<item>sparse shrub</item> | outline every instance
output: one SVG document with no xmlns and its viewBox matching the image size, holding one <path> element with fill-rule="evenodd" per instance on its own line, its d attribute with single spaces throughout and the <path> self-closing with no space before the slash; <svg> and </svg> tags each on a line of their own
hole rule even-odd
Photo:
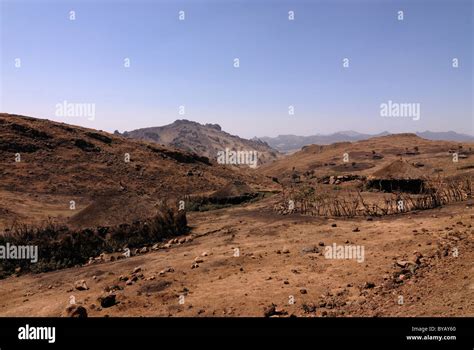
<svg viewBox="0 0 474 350">
<path fill-rule="evenodd" d="M 90 257 L 95 257 L 105 252 L 113 252 L 126 246 L 132 248 L 155 243 L 167 238 L 183 234 L 188 231 L 186 215 L 185 211 L 177 211 L 162 204 L 155 216 L 145 221 L 136 221 L 131 224 L 123 224 L 112 227 L 98 227 L 94 229 L 72 230 L 65 226 L 60 226 L 50 222 L 41 227 L 31 227 L 24 225 L 17 225 L 0 236 L 0 245 L 4 246 L 8 243 L 18 246 L 30 245 L 38 246 L 38 263 L 32 263 L 28 260 L 0 260 L 0 277 L 4 277 L 14 272 L 15 268 L 20 267 L 22 271 L 43 272 L 80 265 L 86 263 Z"/>
</svg>

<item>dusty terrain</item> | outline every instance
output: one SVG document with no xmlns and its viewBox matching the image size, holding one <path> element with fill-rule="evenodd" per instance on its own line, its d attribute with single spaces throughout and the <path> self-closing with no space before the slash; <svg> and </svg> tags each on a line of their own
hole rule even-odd
<svg viewBox="0 0 474 350">
<path fill-rule="evenodd" d="M 274 210 L 285 201 L 289 189 L 297 191 L 313 187 L 317 193 L 334 194 L 346 190 L 362 189 L 363 179 L 350 176 L 369 177 L 401 158 L 408 169 L 417 169 L 428 177 L 473 179 L 473 144 L 424 140 L 412 134 L 392 135 L 359 142 L 306 147 L 299 152 L 255 170 L 223 166 L 191 153 L 142 141 L 130 140 L 118 135 L 30 118 L 1 114 L 0 119 L 0 226 L 7 227 L 15 222 L 36 225 L 50 218 L 73 227 L 116 225 L 148 217 L 159 200 L 169 196 L 174 201 L 189 195 L 214 195 L 217 199 L 235 198 L 253 190 L 266 194 L 251 201 L 203 212 L 187 211 L 189 234 L 149 245 L 125 259 L 121 251 L 105 255 L 91 264 L 39 274 L 20 272 L 0 281 L 0 316 L 66 316 L 71 305 L 84 307 L 89 316 L 454 316 L 474 316 L 474 257 L 472 193 L 466 194 L 465 199 L 428 210 L 418 210 L 383 216 L 327 217 Z M 364 247 L 363 261 L 349 258 L 339 259 L 324 254 L 332 244 Z M 364 195 L 378 198 L 386 194 L 363 190 Z M 453 151 L 463 155 L 457 163 L 452 161 Z M 129 151 L 132 162 L 123 162 L 122 156 Z M 77 201 L 77 208 L 71 213 L 70 200 Z M 349 153 L 350 162 L 343 162 L 343 153 Z M 16 153 L 20 153 L 22 162 L 14 162 Z"/>
<path fill-rule="evenodd" d="M 4 316 L 63 316 L 71 296 L 93 316 L 263 316 L 272 304 L 276 305 L 276 313 L 305 316 L 474 316 L 474 249 L 472 221 L 474 214 L 472 207 L 460 204 L 440 209 L 380 219 L 327 220 L 296 215 L 280 216 L 267 209 L 273 197 L 261 202 L 229 209 L 189 215 L 193 240 L 122 260 L 42 274 L 8 278 L 0 283 L 0 314 Z M 323 245 L 347 243 L 365 245 L 365 261 L 325 259 Z M 419 267 L 412 276 L 400 282 L 394 282 L 394 274 L 399 277 L 400 269 L 395 262 L 413 259 L 415 251 L 422 254 Z M 117 304 L 107 308 L 100 308 L 97 298 L 110 289 L 115 289 Z M 137 275 L 143 274 L 132 285 L 127 285 L 121 276 L 130 276 L 137 267 L 142 269 Z M 84 279 L 89 289 L 81 291 L 74 289 L 74 282 Z M 198 267 L 192 268 L 197 258 L 202 260 Z M 403 296 L 403 304 L 399 305 L 399 296 Z M 459 253 L 456 258 L 453 254 L 455 247 Z M 290 304 L 290 297 L 294 296 L 294 304 Z M 241 256 L 234 256 L 237 248 Z M 179 303 L 184 294 L 184 304 Z"/>
</svg>

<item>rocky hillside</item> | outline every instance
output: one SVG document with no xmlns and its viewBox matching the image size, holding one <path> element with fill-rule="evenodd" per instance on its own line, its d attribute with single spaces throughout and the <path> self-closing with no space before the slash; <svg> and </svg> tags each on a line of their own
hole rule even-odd
<svg viewBox="0 0 474 350">
<path fill-rule="evenodd" d="M 130 138 L 155 142 L 162 145 L 170 146 L 207 157 L 211 159 L 217 160 L 219 152 L 223 152 L 227 149 L 235 151 L 258 151 L 258 164 L 264 164 L 280 158 L 279 152 L 273 149 L 266 143 L 257 139 L 249 140 L 224 132 L 218 124 L 202 124 L 187 120 L 176 120 L 174 123 L 159 127 L 154 127 L 139 129 L 123 133 L 123 136 Z"/>
<path fill-rule="evenodd" d="M 259 139 L 265 142 L 275 149 L 283 153 L 292 153 L 301 149 L 302 147 L 314 144 L 321 145 L 327 145 L 339 142 L 353 142 L 370 139 L 376 137 L 387 136 L 391 134 L 387 131 L 377 134 L 366 134 L 353 131 L 341 131 L 341 132 L 325 135 L 300 136 L 292 135 L 280 135 L 276 137 L 262 137 Z M 474 142 L 474 137 L 470 135 L 457 133 L 452 131 L 444 132 L 435 132 L 425 131 L 423 132 L 417 132 L 416 135 L 422 138 L 430 140 L 465 142 Z"/>
<path fill-rule="evenodd" d="M 91 205 L 87 221 L 100 224 L 102 220 L 95 222 L 90 216 L 103 217 L 107 224 L 114 224 L 108 219 L 131 220 L 138 215 L 149 215 L 157 201 L 180 198 L 186 195 L 211 193 L 224 187 L 231 181 L 241 181 L 253 187 L 266 182 L 265 178 L 256 174 L 250 174 L 250 170 L 237 172 L 235 168 L 221 165 L 205 157 L 173 148 L 139 140 L 135 140 L 99 131 L 46 120 L 8 114 L 0 114 L 0 214 L 0 225 L 10 223 L 17 219 L 23 222 L 33 222 L 37 218 L 60 217 L 69 218 Z"/>
<path fill-rule="evenodd" d="M 312 145 L 306 146 L 296 153 L 260 168 L 260 172 L 269 176 L 283 178 L 305 173 L 321 177 L 332 175 L 356 174 L 363 176 L 369 175 L 398 159 L 403 159 L 419 168 L 426 176 L 451 176 L 455 174 L 471 173 L 474 168 L 473 160 L 474 150 L 474 143 L 470 142 L 438 141 L 426 140 L 414 134 L 406 133 L 383 136 L 355 142 L 342 142 L 329 145 Z M 453 153 L 459 153 L 458 162 L 453 162 Z"/>
</svg>

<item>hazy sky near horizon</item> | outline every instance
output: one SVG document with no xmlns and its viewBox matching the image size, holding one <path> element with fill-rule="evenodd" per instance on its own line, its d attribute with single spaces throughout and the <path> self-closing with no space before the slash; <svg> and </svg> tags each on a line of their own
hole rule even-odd
<svg viewBox="0 0 474 350">
<path fill-rule="evenodd" d="M 0 0 L 1 111 L 49 119 L 109 131 L 122 131 L 167 124 L 177 119 L 187 119 L 205 123 L 219 123 L 225 131 L 245 137 L 287 134 L 307 135 L 350 130 L 367 133 L 381 132 L 454 131 L 474 135 L 473 94 L 473 0 L 338 0 L 328 1 L 276 0 L 100 1 L 60 1 Z M 381 117 L 380 104 L 389 102 L 420 104 L 420 118 Z M 57 116 L 57 105 L 65 102 L 95 105 L 95 120 L 83 115 Z M 398 10 L 404 11 L 404 21 L 397 20 Z M 185 11 L 185 21 L 179 21 L 179 11 Z M 459 60 L 459 68 L 452 67 L 453 57 Z M 349 58 L 349 67 L 343 68 L 343 58 Z M 294 21 L 288 19 L 288 11 L 294 11 Z M 234 58 L 240 59 L 240 67 L 234 68 Z M 179 106 L 185 106 L 184 115 L 179 115 Z M 130 59 L 130 67 L 124 67 L 126 57 Z M 70 11 L 75 11 L 75 20 L 70 20 Z M 294 106 L 294 115 L 289 115 L 289 106 Z"/>
</svg>

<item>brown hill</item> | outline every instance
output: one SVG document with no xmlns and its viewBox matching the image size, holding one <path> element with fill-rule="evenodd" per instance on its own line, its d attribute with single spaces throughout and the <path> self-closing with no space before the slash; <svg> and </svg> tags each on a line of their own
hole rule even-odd
<svg viewBox="0 0 474 350">
<path fill-rule="evenodd" d="M 211 193 L 221 188 L 233 180 L 238 180 L 255 187 L 266 182 L 265 178 L 253 173 L 249 170 L 237 172 L 232 167 L 219 165 L 205 157 L 169 147 L 165 147 L 152 143 L 130 139 L 100 131 L 40 119 L 8 114 L 0 114 L 0 206 L 9 212 L 8 223 L 14 218 L 27 217 L 29 222 L 49 217 L 66 218 L 76 214 L 105 195 L 110 199 L 106 202 L 102 200 L 89 210 L 92 214 L 101 211 L 105 223 L 122 219 L 130 219 L 131 214 L 139 208 L 153 208 L 152 202 L 170 198 L 177 198 L 189 194 Z M 71 201 L 74 201 L 75 211 L 71 210 Z M 134 194 L 131 200 L 127 194 Z M 92 220 L 90 213 L 86 220 Z"/>
<path fill-rule="evenodd" d="M 402 167 L 410 166 L 410 172 L 415 171 L 426 176 L 441 174 L 447 176 L 451 176 L 472 171 L 474 158 L 474 143 L 447 141 L 437 141 L 427 140 L 412 134 L 406 133 L 377 137 L 362 141 L 337 143 L 329 145 L 315 145 L 305 146 L 302 150 L 282 159 L 278 160 L 273 163 L 262 166 L 259 170 L 263 174 L 281 179 L 288 179 L 296 174 L 304 174 L 309 172 L 313 176 L 319 177 L 344 175 L 349 174 L 364 176 L 370 176 L 397 160 L 402 159 L 408 163 Z M 459 162 L 453 162 L 453 152 L 459 153 Z M 343 162 L 345 153 L 348 157 L 347 162 Z M 386 168 L 386 173 L 396 169 Z"/>
<path fill-rule="evenodd" d="M 215 124 L 202 124 L 187 120 L 177 120 L 173 123 L 165 126 L 139 129 L 122 133 L 126 137 L 155 142 L 166 146 L 170 146 L 207 157 L 210 159 L 217 159 L 219 151 L 224 151 L 228 149 L 236 151 L 258 151 L 258 165 L 270 162 L 281 157 L 280 153 L 272 148 L 265 142 L 258 140 L 247 140 L 223 131 L 219 125 Z"/>
</svg>

